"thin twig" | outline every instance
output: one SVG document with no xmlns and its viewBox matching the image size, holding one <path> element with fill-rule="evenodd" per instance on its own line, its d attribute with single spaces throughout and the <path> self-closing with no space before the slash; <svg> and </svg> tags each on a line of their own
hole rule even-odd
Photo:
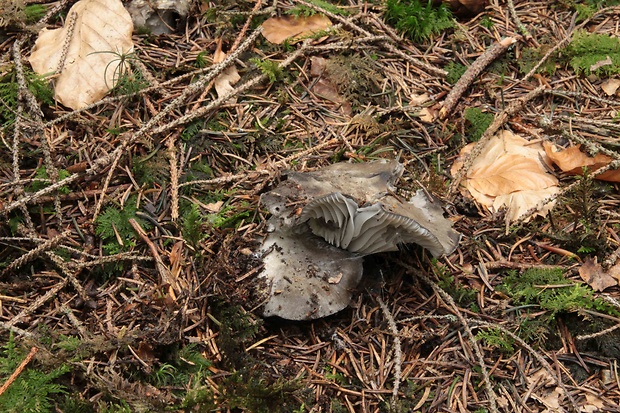
<svg viewBox="0 0 620 413">
<path fill-rule="evenodd" d="M 506 51 L 510 46 L 519 40 L 514 37 L 507 37 L 494 44 L 477 58 L 467 70 L 459 79 L 446 98 L 439 114 L 439 119 L 445 119 L 452 111 L 461 97 L 469 87 L 478 77 L 481 72 L 492 62 Z"/>
<path fill-rule="evenodd" d="M 7 390 L 9 386 L 13 383 L 26 367 L 28 363 L 32 360 L 38 351 L 38 348 L 33 346 L 29 353 L 7 380 L 0 389 L 0 396 Z"/>
<path fill-rule="evenodd" d="M 376 298 L 388 322 L 389 328 L 393 335 L 394 345 L 394 381 L 392 393 L 391 407 L 396 412 L 396 405 L 398 398 L 398 394 L 402 377 L 402 351 L 400 337 L 397 325 L 393 317 L 388 308 L 381 298 L 378 295 Z"/>
</svg>

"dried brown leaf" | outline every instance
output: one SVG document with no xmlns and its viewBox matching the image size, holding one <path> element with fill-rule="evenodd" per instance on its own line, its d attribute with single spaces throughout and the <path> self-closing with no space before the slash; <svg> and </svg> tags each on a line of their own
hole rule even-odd
<svg viewBox="0 0 620 413">
<path fill-rule="evenodd" d="M 121 62 L 120 55 L 129 53 L 133 51 L 132 33 L 133 25 L 131 18 L 120 0 L 81 0 L 72 6 L 68 14 L 69 21 L 75 16 L 74 24 L 68 23 L 62 28 L 50 30 L 42 29 L 29 59 L 35 73 L 42 75 L 56 72 L 62 62 L 64 45 L 68 44 L 64 65 L 56 79 L 55 94 L 58 101 L 69 108 L 78 109 L 100 100 L 112 88 L 126 68 L 120 67 Z"/>
<path fill-rule="evenodd" d="M 234 85 L 241 79 L 235 66 L 231 65 L 215 78 L 214 82 L 214 86 L 219 97 L 224 96 L 234 89 Z M 217 64 L 225 60 L 227 54 L 222 51 L 222 39 L 220 38 L 217 43 L 216 50 L 213 57 L 213 63 Z"/>
<path fill-rule="evenodd" d="M 575 175 L 583 175 L 583 169 L 586 168 L 590 171 L 594 171 L 609 164 L 613 160 L 609 156 L 599 153 L 592 157 L 581 151 L 581 145 L 572 146 L 568 148 L 561 150 L 556 146 L 549 142 L 544 142 L 545 151 L 548 157 L 565 173 Z M 596 176 L 595 179 L 613 182 L 620 182 L 620 170 L 611 170 Z"/>
<path fill-rule="evenodd" d="M 520 218 L 529 210 L 536 208 L 538 214 L 544 214 L 552 207 L 553 203 L 543 204 L 545 200 L 558 192 L 557 179 L 546 171 L 547 161 L 542 146 L 537 143 L 532 143 L 507 131 L 503 131 L 490 139 L 473 162 L 463 182 L 464 186 L 474 199 L 486 208 L 495 211 L 506 207 L 506 221 L 511 222 Z M 475 144 L 469 144 L 461 150 L 461 154 L 450 170 L 454 176 L 462 166 L 463 161 Z"/>
<path fill-rule="evenodd" d="M 422 108 L 418 114 L 420 120 L 427 123 L 431 123 L 435 121 L 438 117 L 438 111 L 431 108 Z"/>
<path fill-rule="evenodd" d="M 609 287 L 618 285 L 618 281 L 604 270 L 601 265 L 597 263 L 597 258 L 595 257 L 594 259 L 588 258 L 584 260 L 584 262 L 579 269 L 579 274 L 582 279 L 596 291 L 602 291 Z"/>
<path fill-rule="evenodd" d="M 263 35 L 270 43 L 281 44 L 287 39 L 295 37 L 299 38 L 320 31 L 324 30 L 332 26 L 331 20 L 323 15 L 318 14 L 308 17 L 300 17 L 290 16 L 274 17 L 267 19 L 263 24 Z"/>
</svg>

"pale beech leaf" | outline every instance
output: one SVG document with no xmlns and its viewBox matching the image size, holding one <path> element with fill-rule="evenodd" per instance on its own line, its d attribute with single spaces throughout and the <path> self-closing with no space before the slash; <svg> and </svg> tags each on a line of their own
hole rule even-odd
<svg viewBox="0 0 620 413">
<path fill-rule="evenodd" d="M 214 84 L 218 97 L 224 96 L 233 90 L 236 83 L 240 80 L 240 76 L 234 64 L 228 67 L 219 75 L 214 80 Z M 227 55 L 222 50 L 222 40 L 221 38 L 217 41 L 216 50 L 213 57 L 213 63 L 215 64 L 223 62 Z M 235 98 L 230 101 L 236 102 Z"/>
<path fill-rule="evenodd" d="M 482 206 L 494 212 L 504 209 L 506 213 L 506 221 L 510 223 L 518 219 L 531 219 L 524 214 L 532 210 L 536 211 L 533 215 L 544 214 L 553 206 L 553 202 L 545 203 L 546 200 L 558 192 L 556 177 L 547 172 L 547 168 L 550 163 L 540 143 L 529 141 L 508 131 L 502 131 L 488 140 L 481 149 L 478 156 L 474 159 L 469 170 L 463 180 L 462 185 L 473 198 Z M 462 148 L 459 157 L 454 163 L 451 169 L 452 175 L 456 175 L 462 168 L 465 160 L 477 143 L 471 143 Z"/>
<path fill-rule="evenodd" d="M 317 32 L 325 30 L 333 25 L 325 15 L 316 14 L 308 17 L 285 16 L 279 17 L 273 17 L 266 20 L 263 24 L 263 29 L 262 34 L 271 43 L 279 44 L 283 43 L 286 39 L 293 38 L 298 38 L 310 35 Z"/>
<path fill-rule="evenodd" d="M 59 72 L 55 82 L 55 96 L 58 101 L 69 108 L 78 109 L 100 100 L 115 84 L 126 67 L 120 67 L 121 61 L 120 55 L 131 53 L 133 49 L 132 35 L 133 25 L 131 18 L 120 0 L 80 0 L 69 10 L 66 27 L 50 30 L 44 29 L 40 32 L 29 60 L 35 72 L 41 75 Z M 60 67 L 65 44 L 68 46 L 64 64 Z"/>
</svg>

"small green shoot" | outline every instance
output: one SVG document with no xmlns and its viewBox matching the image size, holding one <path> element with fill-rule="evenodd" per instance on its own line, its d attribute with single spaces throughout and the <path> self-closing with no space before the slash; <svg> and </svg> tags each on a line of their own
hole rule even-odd
<svg viewBox="0 0 620 413">
<path fill-rule="evenodd" d="M 481 109 L 477 108 L 467 108 L 464 112 L 464 119 L 469 123 L 467 130 L 470 143 L 473 142 L 478 141 L 483 134 L 493 121 L 494 115 L 490 113 L 484 113 Z"/>
<path fill-rule="evenodd" d="M 29 192 L 36 192 L 47 187 L 51 185 L 52 183 L 50 179 L 45 166 L 42 166 L 36 170 L 34 179 L 35 179 L 27 190 Z M 65 179 L 71 175 L 68 171 L 64 169 L 60 169 L 58 172 L 58 181 Z M 58 188 L 58 192 L 62 194 L 67 194 L 71 191 L 67 186 L 63 186 Z"/>
<path fill-rule="evenodd" d="M 70 367 L 65 364 L 47 373 L 31 366 L 25 369 L 0 397 L 0 411 L 10 413 L 51 413 L 55 411 L 52 399 L 53 395 L 61 394 L 66 392 L 64 386 L 54 382 L 57 378 L 70 371 Z M 3 383 L 12 375 L 27 355 L 17 347 L 12 332 L 8 341 L 0 351 L 0 378 Z"/>
<path fill-rule="evenodd" d="M 107 207 L 103 214 L 98 216 L 95 222 L 96 228 L 96 234 L 100 236 L 104 242 L 103 249 L 109 254 L 115 254 L 135 246 L 137 239 L 135 232 L 128 219 L 135 219 L 143 229 L 147 230 L 151 228 L 150 224 L 136 216 L 137 209 L 135 197 L 130 197 L 123 209 L 112 206 Z"/>
<path fill-rule="evenodd" d="M 467 70 L 467 66 L 459 63 L 451 62 L 446 65 L 445 69 L 448 73 L 446 80 L 452 85 L 456 83 L 465 72 Z"/>
<path fill-rule="evenodd" d="M 270 83 L 274 83 L 280 80 L 284 77 L 284 73 L 281 67 L 279 67 L 278 63 L 267 59 L 250 59 L 250 61 L 256 65 L 263 74 L 268 76 Z"/>
<path fill-rule="evenodd" d="M 15 120 L 16 115 L 18 94 L 19 88 L 15 71 L 12 70 L 0 78 L 0 126 L 5 127 L 12 125 Z M 54 101 L 54 92 L 49 85 L 49 82 L 42 77 L 29 70 L 24 67 L 24 73 L 28 89 L 34 95 L 36 99 L 47 105 L 53 105 Z"/>
<path fill-rule="evenodd" d="M 497 328 L 492 328 L 488 330 L 483 330 L 479 331 L 476 335 L 476 340 L 483 340 L 488 346 L 499 349 L 503 353 L 508 355 L 512 355 L 515 351 L 514 346 L 514 339 L 509 336 L 504 332 Z"/>
<path fill-rule="evenodd" d="M 192 246 L 196 247 L 200 241 L 205 235 L 202 228 L 203 218 L 199 208 L 197 204 L 191 204 L 188 211 L 183 215 L 182 222 L 182 234 L 184 239 Z"/>
</svg>

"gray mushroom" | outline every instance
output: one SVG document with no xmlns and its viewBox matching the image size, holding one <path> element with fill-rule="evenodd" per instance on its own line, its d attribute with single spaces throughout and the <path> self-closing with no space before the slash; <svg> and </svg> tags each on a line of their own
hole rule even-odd
<svg viewBox="0 0 620 413">
<path fill-rule="evenodd" d="M 296 320 L 319 318 L 332 314 L 346 307 L 351 299 L 351 292 L 357 286 L 362 274 L 362 256 L 399 249 L 399 245 L 415 243 L 424 247 L 435 257 L 452 253 L 458 245 L 460 234 L 453 230 L 451 222 L 444 217 L 441 207 L 428 198 L 423 191 L 419 191 L 408 203 L 388 194 L 395 189 L 393 185 L 404 169 L 397 161 L 360 164 L 337 164 L 312 172 L 289 174 L 287 180 L 260 198 L 272 214 L 270 221 L 273 232 L 265 239 L 262 248 L 264 267 L 259 276 L 268 283 L 263 315 Z M 301 214 L 295 214 L 300 207 Z"/>
</svg>

